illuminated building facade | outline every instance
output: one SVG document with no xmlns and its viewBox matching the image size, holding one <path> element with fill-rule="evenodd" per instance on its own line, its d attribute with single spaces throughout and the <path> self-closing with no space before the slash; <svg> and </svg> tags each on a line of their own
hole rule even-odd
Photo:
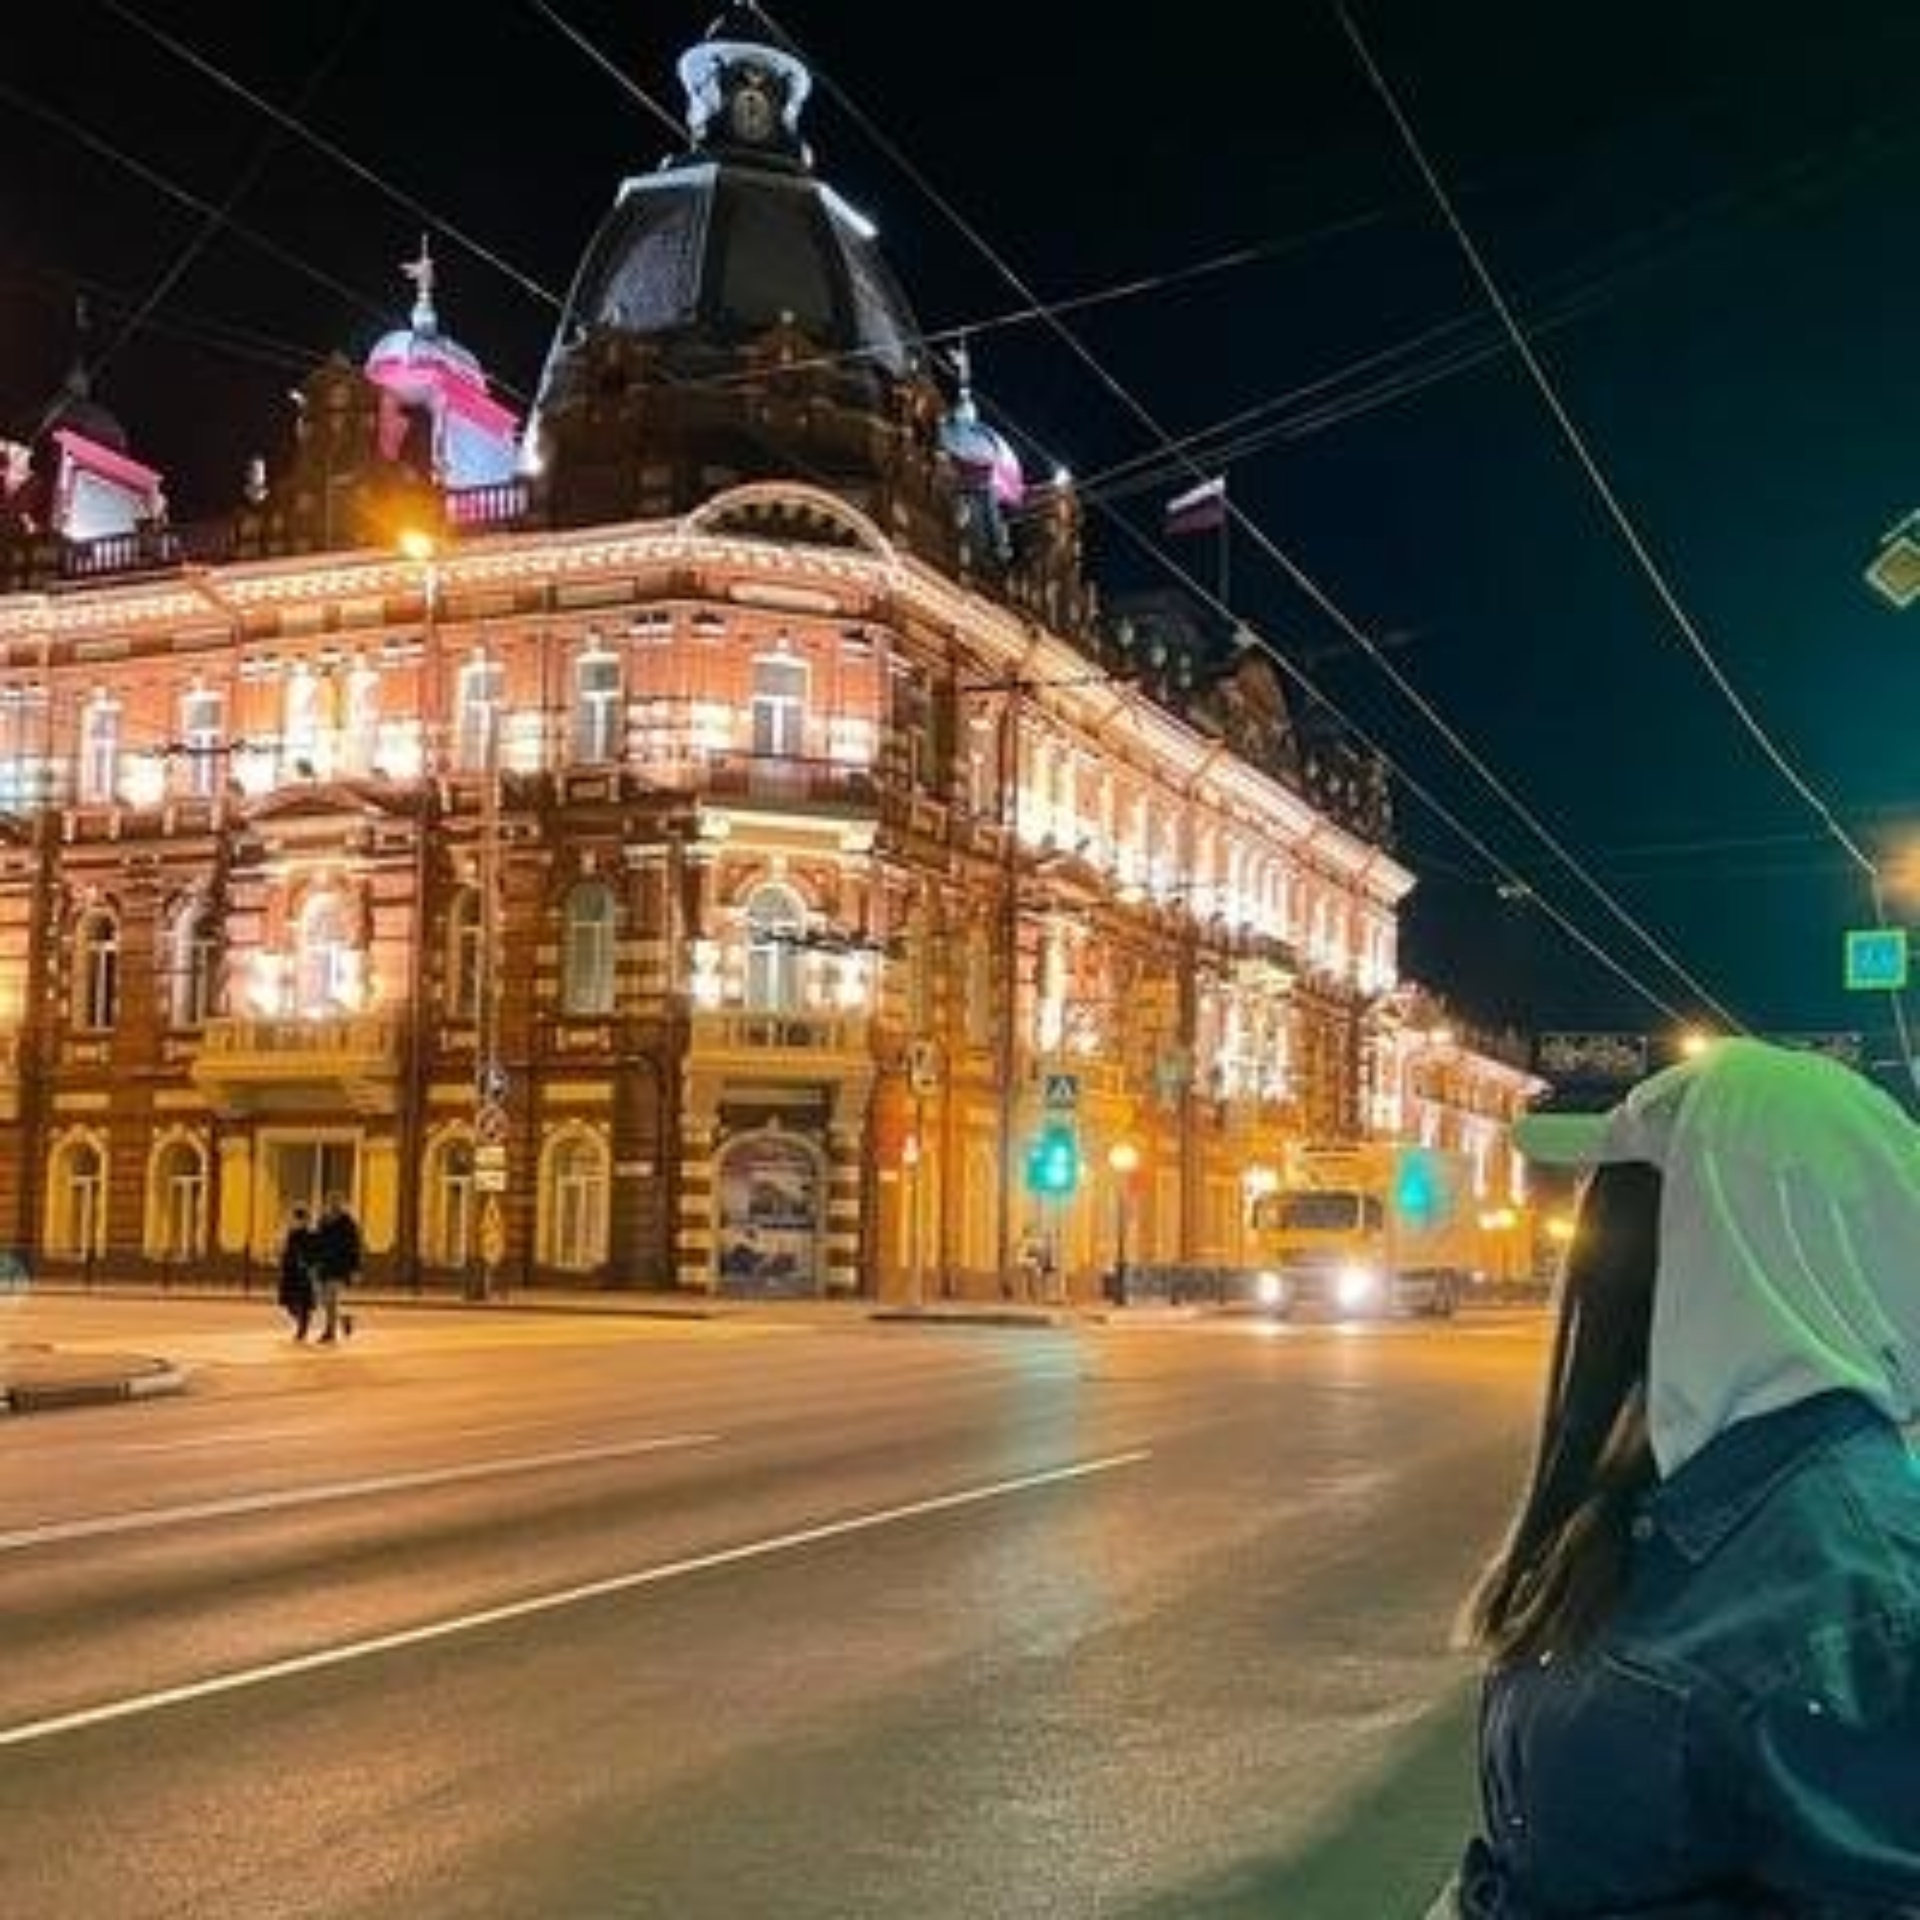
<svg viewBox="0 0 1920 1920">
<path fill-rule="evenodd" d="M 307 380 L 292 449 L 217 522 L 173 527 L 158 482 L 78 382 L 34 445 L 8 453 L 0 513 L 0 1231 L 43 1269 L 238 1275 L 269 1263 L 291 1206 L 338 1188 L 357 1204 L 375 1280 L 910 1295 L 993 1294 L 1037 1231 L 1076 1290 L 1089 1288 L 1124 1220 L 1138 1260 L 1229 1263 L 1240 1257 L 1246 1169 L 1382 1123 L 1374 1063 L 1396 1003 L 1396 906 L 1412 879 L 1388 854 L 1381 771 L 1336 740 L 1301 737 L 1261 650 L 1192 645 L 1102 613 L 1081 569 L 1079 504 L 1065 476 L 1033 486 L 971 399 L 936 382 L 869 227 L 817 177 L 798 132 L 805 68 L 726 23 L 685 57 L 692 150 L 624 187 L 587 254 L 524 428 L 440 324 L 424 248 L 410 326 Z M 1045 1126 L 1072 1133 L 1071 1192 L 1032 1191 L 1025 1148 Z"/>
</svg>

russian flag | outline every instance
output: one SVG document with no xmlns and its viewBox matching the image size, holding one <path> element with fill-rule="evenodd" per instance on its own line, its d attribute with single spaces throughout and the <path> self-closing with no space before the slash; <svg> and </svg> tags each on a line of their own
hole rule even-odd
<svg viewBox="0 0 1920 1920">
<path fill-rule="evenodd" d="M 1164 510 L 1163 535 L 1175 536 L 1220 529 L 1227 521 L 1226 481 L 1224 476 L 1218 476 L 1200 483 L 1167 502 Z"/>
</svg>

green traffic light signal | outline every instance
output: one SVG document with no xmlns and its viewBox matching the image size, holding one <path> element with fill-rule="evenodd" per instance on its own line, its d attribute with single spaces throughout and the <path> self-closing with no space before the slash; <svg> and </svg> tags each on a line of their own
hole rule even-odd
<svg viewBox="0 0 1920 1920">
<path fill-rule="evenodd" d="M 1057 1197 L 1071 1194 L 1077 1186 L 1080 1170 L 1080 1156 L 1075 1130 L 1068 1124 L 1051 1123 L 1032 1141 L 1027 1158 L 1027 1184 L 1033 1193 Z"/>
</svg>

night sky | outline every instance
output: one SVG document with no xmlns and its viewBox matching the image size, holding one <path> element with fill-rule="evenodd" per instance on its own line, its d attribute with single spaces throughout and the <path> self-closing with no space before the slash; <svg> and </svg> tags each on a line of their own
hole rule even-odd
<svg viewBox="0 0 1920 1920">
<path fill-rule="evenodd" d="M 785 0 L 770 11 L 817 69 L 807 126 L 823 173 L 872 217 L 928 331 L 969 324 L 982 404 L 1041 472 L 1063 460 L 1137 530 L 1191 478 L 1044 326 L 1007 323 L 1027 303 L 873 134 L 874 129 L 1045 300 L 1137 287 L 1071 318 L 1086 347 L 1175 435 L 1254 412 L 1228 467 L 1232 495 L 1613 897 L 1729 1012 L 1757 1031 L 1866 1028 L 1877 1059 L 1893 1052 L 1887 1002 L 1841 990 L 1841 930 L 1872 919 L 1860 871 L 1744 732 L 1631 558 L 1515 356 L 1329 5 L 1121 10 L 1072 4 L 905 9 Z M 1920 916 L 1920 837 L 1908 744 L 1920 698 L 1920 613 L 1892 614 L 1861 581 L 1882 532 L 1920 497 L 1920 359 L 1908 293 L 1920 236 L 1920 9 L 1907 0 L 1784 3 L 1357 0 L 1353 15 L 1590 446 L 1734 688 L 1846 831 L 1884 864 L 1895 912 Z M 624 173 L 650 169 L 673 139 L 549 14 L 677 114 L 674 62 L 715 9 L 663 0 L 413 0 L 412 4 L 71 0 L 9 25 L 0 71 L 0 417 L 27 429 L 65 370 L 74 289 L 91 298 L 100 394 L 168 479 L 176 520 L 228 506 L 247 455 L 285 442 L 289 386 L 332 349 L 359 356 L 406 308 L 398 264 L 435 225 L 443 324 L 525 402 L 575 262 Z M 1398 852 L 1421 877 L 1405 921 L 1404 964 L 1488 1026 L 1665 1029 L 1710 1009 L 1537 840 L 1326 615 L 1243 533 L 1230 549 L 1233 605 L 1499 857 L 1490 861 L 1402 786 Z M 384 191 L 156 43 L 143 17 L 349 155 Z M 1094 569 L 1113 590 L 1165 583 L 1138 544 L 1093 512 Z M 1541 903 L 1574 920 L 1639 986 L 1585 957 Z M 134 170 L 145 169 L 230 215 L 217 227 Z M 1164 549 L 1211 581 L 1211 543 Z M 1133 490 L 1097 482 L 1147 465 Z"/>
</svg>

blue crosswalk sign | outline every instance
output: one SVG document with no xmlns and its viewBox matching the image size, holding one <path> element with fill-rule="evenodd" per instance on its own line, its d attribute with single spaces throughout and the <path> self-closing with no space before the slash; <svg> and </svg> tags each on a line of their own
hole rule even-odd
<svg viewBox="0 0 1920 1920">
<path fill-rule="evenodd" d="M 1848 930 L 1845 937 L 1845 985 L 1850 990 L 1898 991 L 1907 987 L 1909 974 L 1908 932 L 1904 927 Z"/>
</svg>

